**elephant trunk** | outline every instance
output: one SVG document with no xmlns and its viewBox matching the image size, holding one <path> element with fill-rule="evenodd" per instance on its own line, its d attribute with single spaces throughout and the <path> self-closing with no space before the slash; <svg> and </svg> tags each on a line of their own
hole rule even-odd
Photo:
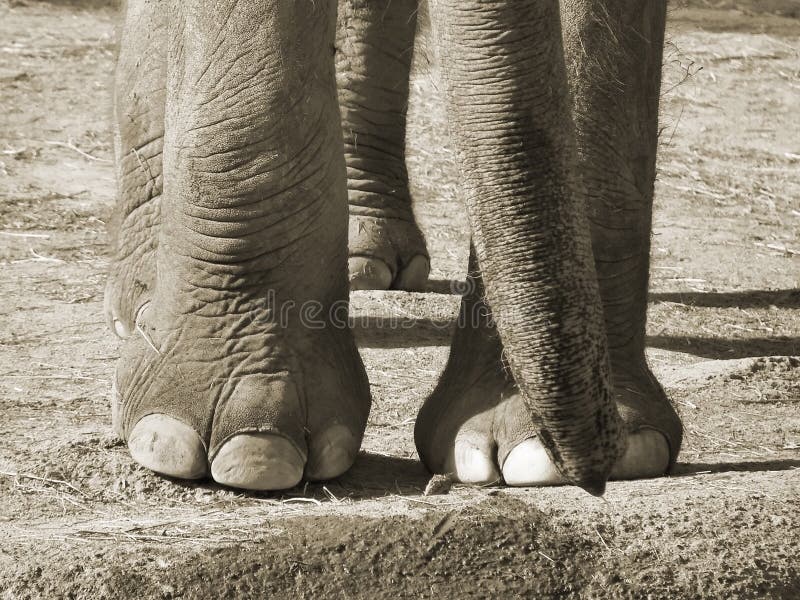
<svg viewBox="0 0 800 600">
<path fill-rule="evenodd" d="M 486 294 L 512 374 L 540 426 L 541 441 L 566 479 L 595 494 L 602 493 L 611 469 L 624 450 L 622 428 L 611 393 L 606 342 L 583 196 L 575 173 L 576 153 L 562 45 L 558 2 L 513 3 L 501 0 L 431 0 L 431 19 L 446 92 L 450 129 L 460 168 L 477 257 L 486 288 Z"/>
</svg>

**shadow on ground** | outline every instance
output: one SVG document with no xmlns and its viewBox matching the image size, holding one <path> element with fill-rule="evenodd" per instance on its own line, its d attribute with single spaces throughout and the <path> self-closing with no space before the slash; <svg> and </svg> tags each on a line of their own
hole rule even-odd
<svg viewBox="0 0 800 600">
<path fill-rule="evenodd" d="M 427 318 L 370 316 L 364 315 L 353 318 L 353 328 L 360 347 L 375 348 L 411 348 L 423 346 L 449 346 L 456 322 L 454 318 Z M 766 356 L 800 355 L 800 337 L 789 336 L 728 338 L 720 337 L 655 335 L 646 338 L 649 347 L 714 359 L 727 359 Z M 672 302 L 701 307 L 730 308 L 766 308 L 773 306 L 780 308 L 800 308 L 800 289 L 786 289 L 773 291 L 757 290 L 734 292 L 697 292 L 655 293 L 650 295 L 650 302 Z M 438 293 L 449 294 L 463 286 L 463 282 L 448 280 L 436 280 L 429 283 L 429 289 Z"/>
<path fill-rule="evenodd" d="M 757 461 L 723 462 L 715 463 L 684 463 L 678 462 L 670 475 L 673 477 L 690 476 L 709 473 L 743 472 L 788 471 L 800 468 L 800 459 L 769 459 L 771 460 Z"/>
<path fill-rule="evenodd" d="M 430 478 L 430 474 L 418 459 L 403 458 L 367 452 L 361 452 L 352 468 L 344 475 L 336 480 L 332 485 L 340 487 L 348 493 L 348 497 L 355 499 L 364 499 L 394 495 L 420 495 Z M 327 486 L 331 488 L 330 482 Z"/>
<path fill-rule="evenodd" d="M 467 285 L 465 281 L 461 280 L 443 279 L 430 279 L 427 284 L 425 292 L 449 295 L 458 295 L 460 291 L 465 290 Z"/>
<path fill-rule="evenodd" d="M 233 494 L 239 498 L 284 502 L 299 498 L 309 502 L 337 500 L 361 501 L 394 496 L 420 496 L 431 476 L 418 459 L 404 458 L 362 451 L 358 455 L 353 466 L 341 477 L 323 482 L 302 482 L 293 489 L 266 492 L 242 490 L 232 490 L 208 478 L 193 480 L 182 480 L 160 475 L 134 464 L 123 447 L 104 451 L 118 453 L 118 461 L 107 461 L 103 464 L 121 464 L 129 473 L 125 478 L 125 488 L 136 489 L 151 496 L 159 495 L 178 501 L 192 499 L 199 491 L 203 494 Z M 0 477 L 0 497 L 4 493 L 3 484 L 11 480 Z M 107 487 L 95 490 L 101 495 L 107 491 Z M 112 467 L 114 471 L 109 477 L 117 476 L 118 468 Z"/>
<path fill-rule="evenodd" d="M 768 308 L 772 306 L 779 308 L 800 308 L 800 289 L 785 289 L 781 290 L 749 290 L 733 292 L 676 292 L 650 293 L 649 298 L 650 303 L 669 302 L 699 307 L 734 308 Z"/>
<path fill-rule="evenodd" d="M 353 468 L 344 476 L 326 486 L 335 494 L 337 485 L 343 491 L 347 491 L 347 497 L 354 499 L 365 499 L 395 495 L 403 496 L 420 494 L 428 482 L 430 475 L 419 460 L 386 456 L 364 452 L 360 454 Z M 678 461 L 670 477 L 684 477 L 702 474 L 713 474 L 733 472 L 752 472 L 785 471 L 800 469 L 800 458 L 777 459 L 706 463 L 702 462 L 683 463 Z"/>
<path fill-rule="evenodd" d="M 314 498 L 323 501 L 332 499 L 361 501 L 392 496 L 419 496 L 423 491 L 431 476 L 419 460 L 392 456 L 362 451 L 358 456 L 353 466 L 341 477 L 322 483 L 302 483 L 295 489 L 278 492 L 241 492 L 245 495 L 260 498 L 284 499 L 293 497 Z M 224 489 L 216 483 L 205 481 L 204 487 Z"/>
<path fill-rule="evenodd" d="M 329 500 L 329 493 L 340 499 L 365 500 L 390 496 L 417 496 L 421 494 L 430 478 L 430 474 L 418 459 L 403 458 L 361 451 L 358 456 L 354 465 L 342 477 L 323 483 L 303 485 L 297 489 L 306 497 Z M 280 494 L 291 496 L 292 492 Z"/>
<path fill-rule="evenodd" d="M 413 348 L 427 346 L 449 346 L 456 321 L 452 319 L 406 318 L 364 316 L 358 316 L 351 319 L 353 330 L 359 347 L 374 348 Z"/>
<path fill-rule="evenodd" d="M 800 337 L 783 337 L 765 338 L 761 337 L 741 338 L 714 338 L 694 336 L 648 336 L 646 341 L 647 346 L 675 352 L 680 352 L 711 359 L 729 359 L 766 356 L 791 356 L 800 354 Z"/>
</svg>

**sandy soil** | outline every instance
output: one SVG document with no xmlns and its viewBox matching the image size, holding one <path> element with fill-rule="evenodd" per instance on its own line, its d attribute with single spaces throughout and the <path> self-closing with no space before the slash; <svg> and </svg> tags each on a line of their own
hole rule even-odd
<svg viewBox="0 0 800 600">
<path fill-rule="evenodd" d="M 109 429 L 108 391 L 118 346 L 102 320 L 102 292 L 108 261 L 105 225 L 114 196 L 110 122 L 110 83 L 113 66 L 113 12 L 18 1 L 0 3 L 0 485 L 0 589 L 5 597 L 178 598 L 279 594 L 283 597 L 465 597 L 506 596 L 800 598 L 800 203 L 800 24 L 790 2 L 706 2 L 672 11 L 666 64 L 649 330 L 649 357 L 686 422 L 686 438 L 675 475 L 657 480 L 612 483 L 602 500 L 570 488 L 527 490 L 455 487 L 446 495 L 422 496 L 428 477 L 416 458 L 411 437 L 415 413 L 443 366 L 458 299 L 449 291 L 464 276 L 467 248 L 466 223 L 457 193 L 434 71 L 422 52 L 413 88 L 411 166 L 415 197 L 433 258 L 433 279 L 428 294 L 356 293 L 353 299 L 357 333 L 376 399 L 363 450 L 353 471 L 336 481 L 275 495 L 244 494 L 207 484 L 185 484 L 159 478 L 134 465 Z M 387 322 L 400 316 L 404 327 L 388 329 Z"/>
</svg>

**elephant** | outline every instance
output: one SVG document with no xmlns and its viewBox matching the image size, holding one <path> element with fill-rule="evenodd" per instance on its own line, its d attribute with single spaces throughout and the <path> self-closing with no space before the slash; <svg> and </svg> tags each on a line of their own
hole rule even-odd
<svg viewBox="0 0 800 600">
<path fill-rule="evenodd" d="M 418 6 L 414 0 L 250 0 L 127 0 L 121 25 L 115 83 L 115 148 L 118 197 L 112 226 L 114 254 L 104 308 L 112 330 L 123 339 L 112 388 L 112 423 L 136 462 L 158 473 L 181 479 L 211 478 L 223 485 L 249 490 L 282 490 L 301 482 L 333 479 L 349 469 L 359 451 L 371 403 L 368 381 L 346 315 L 349 289 L 423 289 L 430 260 L 411 207 L 404 151 L 408 82 Z M 681 420 L 645 361 L 644 346 L 660 82 L 666 0 L 430 0 L 430 19 L 444 88 L 449 127 L 472 234 L 467 287 L 448 362 L 436 388 L 420 409 L 413 434 L 421 459 L 429 470 L 465 482 L 530 486 L 569 483 L 601 495 L 608 479 L 662 476 L 674 466 L 681 442 Z"/>
</svg>

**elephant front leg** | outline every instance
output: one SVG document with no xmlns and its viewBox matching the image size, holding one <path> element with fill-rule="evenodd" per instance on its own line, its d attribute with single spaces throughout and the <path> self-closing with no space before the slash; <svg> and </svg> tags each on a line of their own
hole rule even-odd
<svg viewBox="0 0 800 600">
<path fill-rule="evenodd" d="M 351 289 L 386 289 L 423 290 L 431 267 L 425 241 L 413 215 L 405 159 L 406 114 L 408 102 L 410 72 L 416 26 L 417 0 L 340 0 L 338 25 L 336 63 L 347 169 L 350 214 L 349 233 L 349 268 Z"/>
<path fill-rule="evenodd" d="M 590 231 L 583 213 L 586 189 L 578 183 L 574 168 L 577 158 L 572 142 L 558 24 L 558 7 L 551 2 L 510 18 L 506 3 L 499 2 L 462 15 L 477 41 L 448 27 L 440 37 L 445 48 L 458 48 L 447 63 L 451 112 L 464 175 L 479 261 L 472 261 L 470 278 L 476 285 L 474 296 L 465 298 L 451 356 L 440 384 L 424 405 L 417 422 L 416 437 L 421 456 L 432 471 L 453 473 L 463 481 L 482 482 L 503 478 L 508 484 L 533 485 L 566 482 L 595 482 L 604 477 L 631 478 L 664 474 L 677 451 L 661 433 L 657 411 L 630 410 L 637 407 L 662 406 L 659 396 L 638 397 L 644 391 L 660 390 L 653 379 L 649 387 L 631 388 L 631 377 L 620 375 L 620 354 L 617 345 L 620 329 L 607 325 L 622 313 L 611 309 L 623 299 L 608 283 L 621 275 L 597 260 L 606 324 L 604 328 L 595 272 L 588 247 Z M 608 115 L 601 111 L 585 115 L 605 133 L 611 130 L 604 120 Z M 606 178 L 624 177 L 629 164 L 607 165 Z M 613 377 L 606 371 L 605 332 L 611 337 Z M 458 23 L 459 13 L 440 3 L 448 23 Z M 472 80 L 458 57 L 469 56 L 477 80 Z M 485 302 L 492 308 L 497 329 L 492 328 Z M 609 413 L 615 404 L 621 411 L 621 423 Z M 625 452 L 619 441 L 620 426 L 626 434 Z M 584 59 L 593 62 L 601 48 L 595 48 Z M 549 54 L 550 71 L 537 65 Z M 620 96 L 620 101 L 633 100 L 629 90 Z M 585 135 L 578 135 L 582 159 Z M 540 45 L 526 45 L 522 40 L 538 40 Z M 636 315 L 627 317 L 643 328 Z M 476 306 L 485 314 L 475 317 Z M 643 365 L 643 343 L 639 356 Z"/>
<path fill-rule="evenodd" d="M 333 59 L 335 8 L 330 2 L 173 1 L 166 3 L 167 52 L 161 220 L 155 254 L 157 275 L 150 302 L 138 314 L 133 335 L 125 342 L 115 375 L 114 424 L 137 462 L 157 472 L 181 478 L 212 477 L 224 485 L 261 490 L 289 488 L 301 480 L 334 478 L 350 467 L 359 448 L 370 405 L 367 380 L 347 320 L 347 202 Z"/>
<path fill-rule="evenodd" d="M 600 494 L 613 467 L 624 452 L 625 442 L 610 384 L 602 311 L 592 259 L 588 224 L 575 173 L 576 156 L 560 30 L 558 1 L 532 2 L 431 0 L 431 16 L 445 88 L 451 137 L 454 143 L 479 267 L 485 286 L 485 299 L 492 312 L 511 375 L 520 392 L 525 413 L 543 448 L 565 479 Z M 464 417 L 476 413 L 467 399 L 450 405 Z M 487 439 L 484 426 L 482 449 L 494 449 L 496 440 Z M 442 458 L 426 456 L 431 467 Z M 484 411 L 491 420 L 494 411 Z"/>
</svg>

